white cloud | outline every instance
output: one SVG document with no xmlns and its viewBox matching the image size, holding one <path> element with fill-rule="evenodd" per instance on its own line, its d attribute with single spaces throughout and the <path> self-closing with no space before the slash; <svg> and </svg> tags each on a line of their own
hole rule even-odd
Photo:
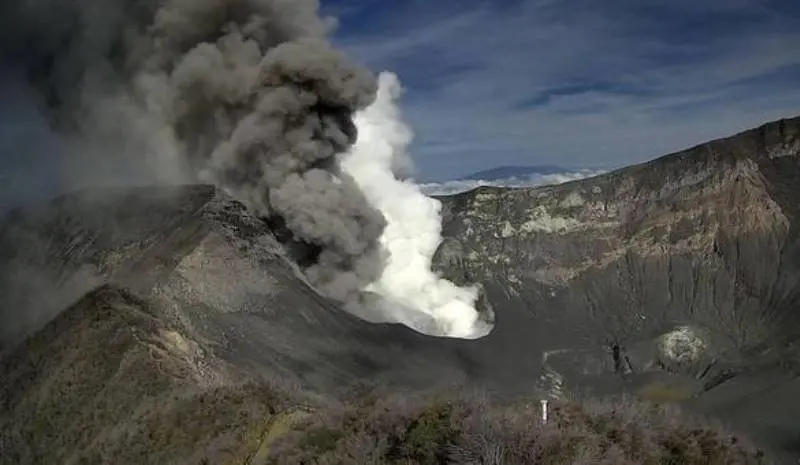
<svg viewBox="0 0 800 465">
<path fill-rule="evenodd" d="M 412 152 L 419 168 L 431 178 L 446 178 L 500 164 L 534 164 L 551 163 L 610 168 L 646 160 L 711 139 L 728 135 L 774 119 L 800 115 L 800 55 L 796 46 L 800 40 L 800 4 L 796 15 L 769 9 L 769 3 L 746 0 L 707 3 L 685 0 L 669 2 L 623 0 L 595 9 L 588 0 L 539 1 L 523 0 L 501 8 L 488 8 L 485 1 L 472 8 L 454 6 L 450 15 L 443 14 L 438 23 L 426 12 L 424 21 L 416 19 L 410 7 L 392 16 L 387 28 L 370 34 L 348 36 L 344 27 L 339 40 L 345 48 L 376 69 L 390 69 L 397 72 L 410 89 L 401 104 L 418 137 Z M 539 105 L 524 105 L 532 98 L 550 93 Z M 583 85 L 587 87 L 559 95 L 554 90 Z"/>
<path fill-rule="evenodd" d="M 455 180 L 440 182 L 422 183 L 420 186 L 423 192 L 428 195 L 449 195 L 474 189 L 481 186 L 489 186 L 519 188 L 559 184 L 571 181 L 578 180 L 603 174 L 606 171 L 600 170 L 581 170 L 579 171 L 544 175 L 538 174 L 523 178 L 510 178 L 498 180 Z"/>
</svg>

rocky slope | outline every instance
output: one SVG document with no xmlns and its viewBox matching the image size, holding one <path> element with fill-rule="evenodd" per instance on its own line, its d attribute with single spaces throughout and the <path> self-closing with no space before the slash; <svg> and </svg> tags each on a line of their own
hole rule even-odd
<svg viewBox="0 0 800 465">
<path fill-rule="evenodd" d="M 696 409 L 724 415 L 785 456 L 800 456 L 800 430 L 795 426 L 800 385 L 797 353 L 800 248 L 797 230 L 800 201 L 800 118 L 772 123 L 758 129 L 606 175 L 552 187 L 518 190 L 483 188 L 444 199 L 445 238 L 436 265 L 451 279 L 482 282 L 496 314 L 496 329 L 483 340 L 465 341 L 429 338 L 399 326 L 369 324 L 347 314 L 313 292 L 266 225 L 206 185 L 175 188 L 93 190 L 65 196 L 41 208 L 15 211 L 0 223 L 0 341 L 7 349 L 0 363 L 0 446 L 2 463 L 94 462 L 116 456 L 123 463 L 196 463 L 199 456 L 215 458 L 215 463 L 241 463 L 263 440 L 265 421 L 280 413 L 278 404 L 261 387 L 265 380 L 301 383 L 323 397 L 364 378 L 412 390 L 467 380 L 502 397 L 557 395 L 570 388 L 606 393 L 666 386 Z M 180 424 L 210 423 L 220 428 L 182 428 Z"/>
<path fill-rule="evenodd" d="M 444 199 L 446 241 L 439 250 L 438 265 L 464 280 L 482 280 L 497 311 L 497 319 L 528 319 L 529 325 L 498 325 L 495 337 L 536 338 L 545 347 L 546 367 L 559 382 L 616 390 L 623 374 L 628 379 L 669 374 L 667 383 L 678 382 L 691 392 L 702 392 L 703 405 L 743 419 L 764 407 L 757 399 L 770 404 L 798 389 L 798 352 L 795 348 L 800 324 L 800 118 L 776 122 L 727 138 L 594 178 L 544 188 L 511 190 L 485 187 Z M 774 429 L 768 435 L 800 451 L 800 429 L 791 432 Z M 776 414 L 775 424 L 800 413 L 795 401 Z M 761 413 L 749 418 L 751 425 L 773 421 Z M 746 397 L 751 404 L 743 405 L 740 400 Z"/>
<path fill-rule="evenodd" d="M 398 326 L 370 324 L 348 314 L 316 294 L 263 222 L 249 215 L 242 206 L 219 195 L 209 185 L 173 188 L 92 191 L 66 196 L 40 210 L 10 216 L 2 230 L 2 294 L 4 341 L 11 345 L 68 306 L 110 292 L 138 299 L 163 323 L 213 350 L 214 354 L 254 373 L 295 377 L 316 388 L 325 389 L 364 376 L 378 376 L 385 370 L 390 382 L 424 385 L 442 377 L 451 366 L 456 374 L 465 368 L 457 360 L 464 342 L 430 338 Z M 44 330 L 57 332 L 62 320 L 56 319 Z M 426 353 L 430 345 L 435 351 Z"/>
<path fill-rule="evenodd" d="M 369 324 L 348 314 L 314 293 L 264 223 L 206 185 L 180 188 L 94 190 L 66 196 L 38 210 L 17 211 L 6 219 L 0 230 L 0 317 L 3 340 L 9 348 L 0 361 L 0 463 L 198 463 L 202 457 L 214 463 L 241 463 L 259 448 L 273 418 L 285 405 L 275 399 L 270 387 L 277 383 L 282 391 L 294 385 L 328 396 L 363 380 L 414 390 L 461 381 L 466 378 L 493 379 L 492 375 L 474 371 L 485 364 L 464 342 L 429 338 L 399 326 Z"/>
</svg>

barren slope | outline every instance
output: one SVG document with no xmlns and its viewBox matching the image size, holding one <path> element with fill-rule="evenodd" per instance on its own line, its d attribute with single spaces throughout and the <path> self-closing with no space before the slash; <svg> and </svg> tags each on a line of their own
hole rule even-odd
<svg viewBox="0 0 800 465">
<path fill-rule="evenodd" d="M 399 326 L 370 324 L 351 316 L 317 295 L 304 281 L 264 223 L 248 215 L 239 204 L 225 199 L 205 185 L 180 188 L 88 191 L 62 198 L 40 210 L 14 213 L 2 226 L 2 266 L 0 294 L 5 342 L 13 346 L 0 362 L 0 463 L 107 463 L 112 456 L 115 463 L 197 463 L 201 457 L 236 463 L 257 450 L 266 423 L 284 404 L 273 400 L 267 385 L 297 383 L 321 395 L 330 395 L 366 380 L 414 390 L 467 379 L 494 379 L 480 367 L 491 368 L 461 341 L 433 339 Z M 33 335 L 18 345 L 18 340 L 33 329 Z"/>
<path fill-rule="evenodd" d="M 324 395 L 364 378 L 411 390 L 466 380 L 502 396 L 560 394 L 564 385 L 599 392 L 637 391 L 655 383 L 677 385 L 689 403 L 702 410 L 723 414 L 787 457 L 799 454 L 797 352 L 800 249 L 797 232 L 800 203 L 800 119 L 781 122 L 597 178 L 537 189 L 480 189 L 445 199 L 445 239 L 437 264 L 451 278 L 483 282 L 498 320 L 492 335 L 477 341 L 433 339 L 399 326 L 369 324 L 348 315 L 312 291 L 264 224 L 206 185 L 175 188 L 94 190 L 67 196 L 39 209 L 14 212 L 0 224 L 0 342 L 11 348 L 0 364 L 0 443 L 27 457 L 119 457 L 120 463 L 152 463 L 212 456 L 236 442 L 230 457 L 248 455 L 261 414 L 268 416 L 274 402 L 255 399 L 241 386 L 278 378 L 294 379 Z M 238 440 L 206 429 L 194 439 L 166 438 L 140 423 L 157 417 L 162 431 L 173 431 L 211 398 L 220 398 L 224 413 L 208 413 L 222 424 L 244 417 Z M 162 441 L 182 445 L 166 452 Z M 230 404 L 255 413 L 242 416 Z M 40 331 L 43 324 L 72 304 Z"/>
<path fill-rule="evenodd" d="M 752 427 L 769 429 L 768 438 L 800 451 L 800 429 L 783 428 L 800 415 L 798 371 L 800 360 L 796 346 L 800 327 L 800 118 L 775 122 L 747 132 L 595 178 L 550 187 L 517 190 L 482 188 L 444 199 L 446 242 L 439 252 L 439 265 L 454 275 L 484 281 L 499 320 L 528 318 L 530 325 L 499 325 L 497 335 L 508 339 L 537 338 L 548 350 L 548 366 L 563 383 L 581 384 L 600 391 L 619 389 L 625 374 L 626 385 L 666 378 L 665 383 L 679 383 L 690 392 L 709 391 L 696 400 L 701 406 L 731 415 Z M 758 413 L 768 405 L 782 405 L 769 415 Z"/>
</svg>

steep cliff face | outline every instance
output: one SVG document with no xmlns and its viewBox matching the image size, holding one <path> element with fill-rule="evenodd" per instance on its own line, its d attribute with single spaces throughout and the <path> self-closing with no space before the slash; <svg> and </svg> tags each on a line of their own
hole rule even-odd
<svg viewBox="0 0 800 465">
<path fill-rule="evenodd" d="M 706 354 L 721 356 L 788 340 L 797 335 L 800 299 L 800 215 L 800 118 L 776 123 L 646 163 L 587 180 L 534 189 L 481 188 L 445 199 L 445 241 L 438 256 L 440 267 L 458 267 L 466 279 L 478 279 L 494 289 L 495 306 L 510 312 L 508 304 L 543 319 L 542 323 L 572 335 L 576 344 L 628 347 L 638 340 L 677 330 L 676 338 L 697 338 L 698 346 L 674 347 L 661 353 L 661 362 L 668 363 Z M 641 368 L 645 360 L 630 360 L 634 368 Z"/>
<path fill-rule="evenodd" d="M 796 378 L 798 359 L 794 344 L 800 331 L 800 118 L 771 123 L 750 131 L 598 177 L 554 186 L 530 189 L 481 188 L 443 199 L 445 240 L 436 260 L 443 272 L 458 279 L 482 281 L 497 312 L 496 337 L 514 337 L 518 320 L 527 319 L 528 337 L 538 339 L 555 389 L 558 383 L 612 388 L 624 374 L 628 380 L 665 373 L 684 378 L 691 392 L 709 391 L 725 382 L 750 384 L 737 387 L 739 395 L 764 388 L 755 374 L 778 367 L 787 382 Z M 726 409 L 734 403 L 716 402 L 715 409 Z"/>
</svg>

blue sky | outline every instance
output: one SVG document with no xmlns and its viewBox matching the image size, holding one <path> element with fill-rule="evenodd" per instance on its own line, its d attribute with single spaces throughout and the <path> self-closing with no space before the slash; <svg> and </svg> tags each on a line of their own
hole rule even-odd
<svg viewBox="0 0 800 465">
<path fill-rule="evenodd" d="M 777 118 L 800 115 L 800 1 L 794 0 L 409 0 L 322 0 L 323 12 L 340 19 L 334 41 L 374 71 L 389 70 L 398 74 L 406 89 L 402 102 L 405 116 L 416 134 L 413 155 L 420 179 L 442 180 L 503 164 L 555 164 L 577 168 L 607 169 L 643 161 L 717 137 L 723 137 Z"/>
<path fill-rule="evenodd" d="M 577 169 L 609 169 L 649 159 L 783 117 L 800 116 L 800 0 L 321 0 L 324 13 L 340 19 L 333 41 L 374 71 L 389 70 L 398 73 L 406 89 L 401 103 L 407 120 L 417 135 L 412 152 L 420 181 L 442 181 L 501 165 L 557 165 Z M 49 134 L 22 87 L 6 70 L 0 69 L 0 210 L 23 199 L 47 198 L 62 188 L 65 175 L 58 140 Z M 115 168 L 112 164 L 104 170 L 133 177 L 134 168 Z M 103 171 L 93 163 L 91 173 Z"/>
</svg>

